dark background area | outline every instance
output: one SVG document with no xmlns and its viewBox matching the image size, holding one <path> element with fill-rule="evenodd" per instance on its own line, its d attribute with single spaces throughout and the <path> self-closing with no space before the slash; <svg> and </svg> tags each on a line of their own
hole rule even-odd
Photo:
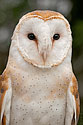
<svg viewBox="0 0 83 125">
<path fill-rule="evenodd" d="M 73 41 L 72 59 L 72 63 L 74 72 L 77 78 L 79 85 L 79 89 L 81 101 L 80 100 L 81 108 L 81 114 L 79 120 L 79 125 L 83 125 L 83 0 L 0 0 L 0 74 L 1 74 L 6 66 L 7 61 L 8 57 L 9 49 L 11 42 L 11 38 L 15 27 L 21 17 L 28 12 L 39 9 L 47 9 L 61 12 L 68 20 L 70 23 L 72 31 Z"/>
</svg>

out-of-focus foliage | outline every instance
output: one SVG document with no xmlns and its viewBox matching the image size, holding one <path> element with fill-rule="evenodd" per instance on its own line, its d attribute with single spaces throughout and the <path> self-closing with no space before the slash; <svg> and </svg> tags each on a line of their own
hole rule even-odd
<svg viewBox="0 0 83 125">
<path fill-rule="evenodd" d="M 72 29 L 73 31 L 73 50 L 76 50 L 74 52 L 74 56 L 77 58 L 78 57 L 82 54 L 83 50 L 83 20 L 77 20 L 74 25 Z M 75 37 L 74 38 L 74 36 L 75 36 Z M 79 50 L 79 48 L 80 48 L 80 49 Z"/>
</svg>

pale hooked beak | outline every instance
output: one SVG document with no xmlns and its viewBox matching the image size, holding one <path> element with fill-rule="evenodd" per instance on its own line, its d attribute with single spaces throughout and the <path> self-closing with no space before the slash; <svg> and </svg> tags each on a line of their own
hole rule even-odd
<svg viewBox="0 0 83 125">
<path fill-rule="evenodd" d="M 38 45 L 38 51 L 42 58 L 44 63 L 46 62 L 48 56 L 50 51 L 51 51 L 52 47 L 52 43 L 51 39 L 44 39 L 41 41 L 40 42 Z M 48 36 L 48 38 L 49 38 L 49 37 Z M 41 44 L 40 45 L 40 43 L 41 43 Z"/>
<path fill-rule="evenodd" d="M 44 51 L 41 55 L 44 62 L 46 61 L 47 57 L 48 54 L 45 52 Z"/>
</svg>

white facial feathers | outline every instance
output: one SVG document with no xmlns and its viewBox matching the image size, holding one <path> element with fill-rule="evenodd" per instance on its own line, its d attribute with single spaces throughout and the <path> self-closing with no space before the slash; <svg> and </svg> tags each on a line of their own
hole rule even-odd
<svg viewBox="0 0 83 125">
<path fill-rule="evenodd" d="M 36 18 L 32 17 L 33 18 L 27 18 L 23 20 L 21 20 L 17 26 L 15 31 L 14 34 L 13 41 L 15 37 L 15 33 L 17 35 L 18 39 L 16 42 L 16 45 L 18 42 L 18 49 L 25 60 L 26 61 L 33 64 L 34 65 L 40 67 L 50 67 L 54 65 L 59 65 L 66 57 L 68 53 L 68 52 L 71 48 L 72 41 L 71 32 L 69 29 L 71 27 L 67 28 L 67 23 L 66 25 L 65 20 L 57 18 L 53 19 L 52 19 L 45 21 L 42 19 L 35 17 Z M 27 37 L 29 33 L 33 33 L 35 35 L 35 39 L 33 40 L 31 40 Z M 54 34 L 59 34 L 60 36 L 61 37 L 57 40 L 54 40 L 53 38 Z M 71 58 L 70 56 L 70 60 L 71 62 Z"/>
</svg>

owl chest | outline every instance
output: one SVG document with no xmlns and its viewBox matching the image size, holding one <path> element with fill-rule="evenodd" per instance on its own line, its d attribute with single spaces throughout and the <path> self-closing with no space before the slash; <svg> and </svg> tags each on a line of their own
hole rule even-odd
<svg viewBox="0 0 83 125">
<path fill-rule="evenodd" d="M 17 125 L 15 124 L 22 125 L 26 125 L 26 123 L 30 125 L 56 125 L 54 124 L 59 125 L 61 120 L 62 125 L 64 125 L 63 124 L 65 113 L 66 98 L 67 86 L 68 86 L 65 79 L 59 74 L 58 76 L 56 72 L 54 73 L 45 72 L 28 74 L 17 72 L 15 75 L 12 75 L 12 84 L 13 92 L 12 99 L 11 116 L 11 121 L 12 125 Z"/>
<path fill-rule="evenodd" d="M 35 101 L 38 100 L 45 99 L 46 101 L 46 99 L 50 100 L 50 99 L 52 100 L 56 98 L 63 98 L 65 96 L 67 89 L 68 85 L 67 81 L 68 83 L 68 76 L 65 76 L 65 78 L 62 74 L 58 74 L 57 72 L 52 73 L 45 71 L 47 72 L 43 72 L 31 73 L 33 74 L 28 73 L 26 74 L 25 72 L 21 74 L 22 73 L 18 72 L 14 75 L 16 76 L 13 75 L 12 80 L 13 96 L 13 97 L 17 96 L 22 99 L 23 99 L 28 102 L 35 100 Z M 20 96 L 21 94 L 21 98 Z"/>
</svg>

